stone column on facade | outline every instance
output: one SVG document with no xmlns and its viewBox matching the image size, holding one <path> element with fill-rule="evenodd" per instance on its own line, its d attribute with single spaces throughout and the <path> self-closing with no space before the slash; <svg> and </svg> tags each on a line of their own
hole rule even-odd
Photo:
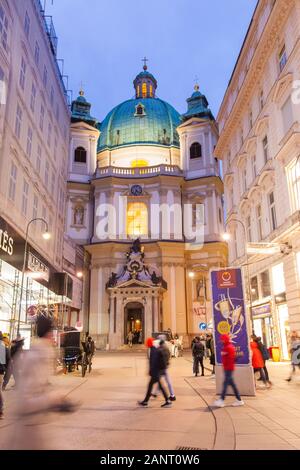
<svg viewBox="0 0 300 470">
<path fill-rule="evenodd" d="M 154 309 L 153 313 L 154 319 L 154 331 L 159 331 L 159 295 L 156 293 L 153 298 L 154 302 L 154 306 L 153 304 Z"/>
<path fill-rule="evenodd" d="M 176 322 L 176 288 L 175 290 L 176 282 L 176 272 L 175 267 L 173 264 L 170 269 L 170 273 L 171 283 L 170 287 L 172 287 L 170 291 L 171 301 L 171 329 L 174 333 L 175 332 L 177 331 Z"/>
</svg>

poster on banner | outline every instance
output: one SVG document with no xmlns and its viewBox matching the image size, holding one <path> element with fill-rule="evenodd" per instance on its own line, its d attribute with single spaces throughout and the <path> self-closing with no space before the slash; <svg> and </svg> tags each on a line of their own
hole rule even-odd
<svg viewBox="0 0 300 470">
<path fill-rule="evenodd" d="M 213 311 L 214 329 L 216 349 L 216 363 L 222 365 L 221 349 L 222 351 L 222 343 L 220 338 L 222 334 L 228 334 L 236 350 L 236 365 L 249 365 L 250 361 L 250 356 L 246 315 L 241 268 L 231 269 L 211 271 L 211 283 L 212 289 Z"/>
<path fill-rule="evenodd" d="M 193 322 L 194 330 L 193 330 L 195 333 L 199 331 L 199 324 L 202 323 L 206 323 L 206 306 L 199 302 L 193 302 Z"/>
</svg>

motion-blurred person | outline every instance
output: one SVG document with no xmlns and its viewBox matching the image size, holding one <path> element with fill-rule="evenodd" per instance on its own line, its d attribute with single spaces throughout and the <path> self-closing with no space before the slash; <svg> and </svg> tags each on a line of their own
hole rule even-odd
<svg viewBox="0 0 300 470">
<path fill-rule="evenodd" d="M 205 349 L 203 343 L 201 342 L 199 337 L 196 337 L 194 343 L 192 347 L 193 363 L 193 372 L 197 378 L 199 371 L 199 362 L 201 366 L 201 376 L 204 376 L 204 367 L 203 362 L 205 351 Z"/>
<path fill-rule="evenodd" d="M 4 376 L 3 384 L 2 389 L 5 390 L 10 380 L 11 376 L 14 378 L 15 386 L 18 386 L 19 378 L 19 368 L 22 364 L 21 355 L 23 349 L 24 343 L 24 337 L 23 339 L 19 333 L 16 338 L 11 342 L 10 353 L 10 360 Z"/>
<path fill-rule="evenodd" d="M 50 319 L 40 315 L 37 320 L 36 329 L 38 338 L 33 341 L 31 349 L 24 355 L 20 369 L 20 380 L 17 388 L 18 398 L 15 411 L 16 415 L 16 419 L 9 447 L 11 449 L 21 449 L 34 450 L 51 448 L 51 443 L 44 440 L 42 430 L 38 425 L 45 421 L 48 412 L 70 412 L 75 410 L 75 404 L 58 392 L 51 390 L 49 379 L 53 373 L 54 350 L 53 346 L 52 323 Z"/>
<path fill-rule="evenodd" d="M 167 345 L 166 344 L 165 340 L 161 339 L 159 345 L 159 350 L 160 348 L 164 357 L 164 363 L 166 366 L 165 370 L 161 370 L 161 376 L 164 377 L 167 384 L 170 395 L 169 398 L 170 401 L 176 401 L 176 398 L 172 384 L 168 369 L 170 364 L 170 357 L 171 357 L 169 349 Z M 155 393 L 154 394 L 150 393 L 152 397 L 156 398 L 159 391 L 159 384 L 157 384 L 157 389 Z"/>
<path fill-rule="evenodd" d="M 290 376 L 286 381 L 291 382 L 296 372 L 296 366 L 300 371 L 300 334 L 299 334 L 295 331 L 294 330 L 291 334 L 291 347 L 290 351 L 291 355 L 291 362 L 292 370 Z"/>
<path fill-rule="evenodd" d="M 268 370 L 266 366 L 266 361 L 270 359 L 270 355 L 268 350 L 266 346 L 262 343 L 262 341 L 261 337 L 256 337 L 256 338 L 254 341 L 258 342 L 257 343 L 262 356 L 264 365 L 263 369 L 265 377 L 266 380 L 269 385 L 272 386 L 272 383 L 269 378 L 269 374 Z M 263 381 L 263 377 L 264 376 L 260 375 L 259 381 Z"/>
<path fill-rule="evenodd" d="M 262 380 L 265 386 L 266 387 L 270 386 L 269 385 L 266 378 L 264 368 L 264 360 L 257 341 L 257 337 L 254 335 L 251 336 L 252 341 L 250 342 L 250 346 L 252 354 L 252 365 L 254 373 L 255 380 L 256 378 L 257 373 L 259 373 Z"/>
<path fill-rule="evenodd" d="M 216 375 L 215 374 L 215 355 L 214 340 L 213 336 L 210 332 L 208 335 L 207 342 L 207 348 L 209 349 L 210 353 L 210 363 L 212 366 L 213 367 L 212 372 L 212 376 Z"/>
<path fill-rule="evenodd" d="M 160 389 L 165 399 L 165 403 L 160 407 L 167 407 L 173 404 L 169 401 L 167 393 L 162 385 L 161 380 L 162 373 L 167 367 L 165 360 L 165 356 L 162 351 L 160 347 L 156 348 L 154 344 L 153 338 L 148 338 L 146 344 L 149 349 L 150 347 L 149 366 L 149 371 L 150 379 L 147 392 L 145 397 L 143 401 L 138 402 L 139 405 L 144 407 L 148 406 L 148 402 L 150 398 L 154 384 L 158 383 Z"/>
<path fill-rule="evenodd" d="M 10 355 L 9 348 L 8 348 L 3 340 L 3 336 L 1 331 L 0 333 L 0 419 L 4 418 L 3 417 L 4 409 L 4 402 L 2 392 L 2 386 L 5 372 L 6 372 L 8 365 L 10 361 Z"/>
<path fill-rule="evenodd" d="M 133 343 L 134 333 L 133 335 L 132 331 L 130 331 L 127 336 L 128 344 L 131 349 L 133 345 Z"/>
<path fill-rule="evenodd" d="M 232 343 L 228 334 L 221 335 L 221 340 L 223 344 L 222 353 L 221 351 L 222 358 L 222 362 L 224 374 L 224 379 L 223 390 L 220 399 L 216 400 L 213 405 L 220 408 L 225 406 L 224 400 L 225 401 L 228 386 L 231 386 L 234 392 L 236 400 L 231 406 L 242 406 L 245 404 L 242 400 L 236 385 L 233 378 L 233 374 L 235 369 L 235 349 Z"/>
</svg>

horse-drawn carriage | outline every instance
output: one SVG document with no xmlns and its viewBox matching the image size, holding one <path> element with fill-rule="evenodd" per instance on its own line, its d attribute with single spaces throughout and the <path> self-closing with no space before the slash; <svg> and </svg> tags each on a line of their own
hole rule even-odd
<svg viewBox="0 0 300 470">
<path fill-rule="evenodd" d="M 60 333 L 60 339 L 59 343 L 60 349 L 60 364 L 62 365 L 64 373 L 71 372 L 75 370 L 79 370 L 79 365 L 81 368 L 81 374 L 83 378 L 86 374 L 87 368 L 90 373 L 91 372 L 92 364 L 92 356 L 93 354 L 89 347 L 88 343 L 84 341 L 80 342 L 80 332 L 76 330 L 72 330 L 70 331 L 65 331 Z"/>
</svg>

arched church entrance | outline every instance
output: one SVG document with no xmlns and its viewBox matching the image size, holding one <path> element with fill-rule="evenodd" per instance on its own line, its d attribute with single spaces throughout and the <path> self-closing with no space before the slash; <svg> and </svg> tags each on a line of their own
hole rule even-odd
<svg viewBox="0 0 300 470">
<path fill-rule="evenodd" d="M 144 307 L 142 303 L 136 302 L 130 302 L 125 306 L 124 311 L 124 344 L 127 344 L 128 341 L 127 338 L 130 331 L 134 334 L 133 344 L 143 344 L 144 342 L 145 329 L 144 320 Z"/>
</svg>

